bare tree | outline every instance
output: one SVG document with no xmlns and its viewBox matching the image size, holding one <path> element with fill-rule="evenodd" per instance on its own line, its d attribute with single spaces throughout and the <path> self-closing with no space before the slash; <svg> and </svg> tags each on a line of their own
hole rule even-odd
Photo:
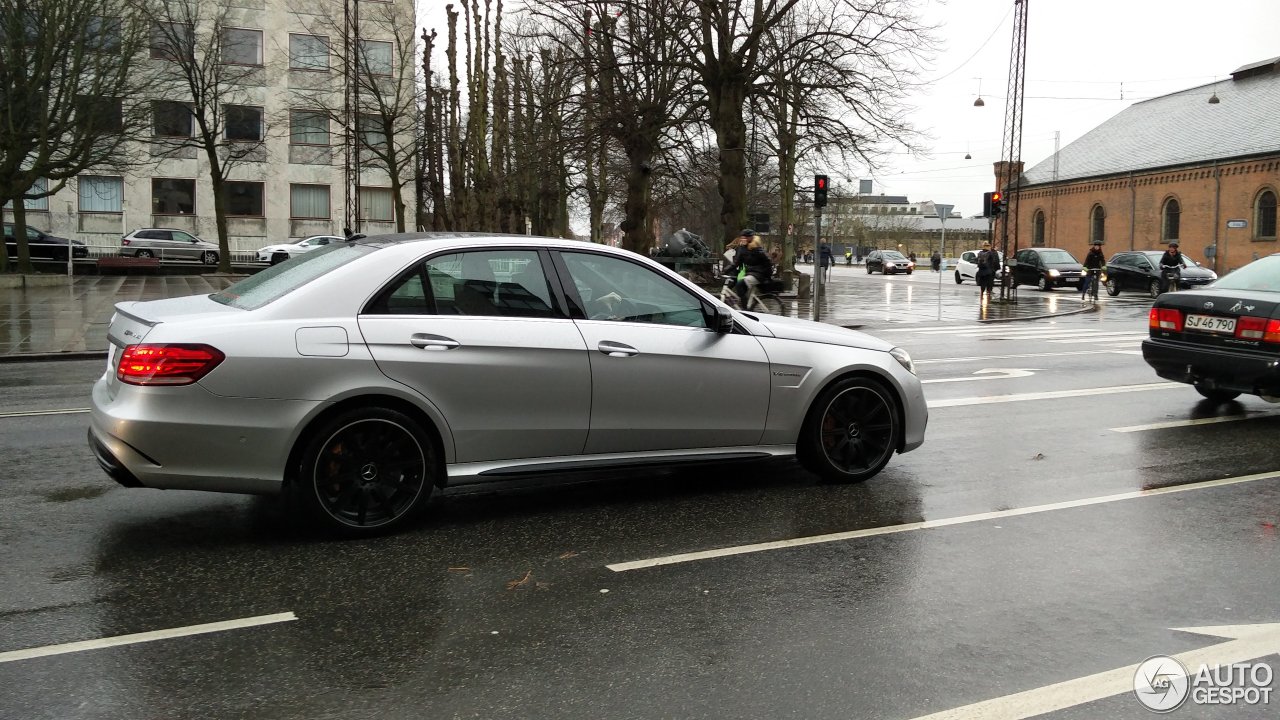
<svg viewBox="0 0 1280 720">
<path fill-rule="evenodd" d="M 26 230 L 25 203 L 55 194 L 80 173 L 93 168 L 123 169 L 129 163 L 122 147 L 140 134 L 148 116 L 133 99 L 146 93 L 151 77 L 141 69 L 139 59 L 147 44 L 147 27 L 127 0 L 0 0 L 0 202 L 11 202 L 19 270 L 32 272 Z M 0 254 L 0 272 L 8 270 L 7 252 Z"/>
<path fill-rule="evenodd" d="M 153 153 L 160 158 L 182 156 L 187 149 L 204 155 L 212 188 L 219 248 L 218 265 L 220 272 L 231 271 L 227 215 L 229 178 L 233 168 L 242 162 L 264 162 L 267 120 L 260 105 L 255 103 L 253 88 L 265 86 L 262 31 L 238 29 L 231 20 L 232 9 L 227 3 L 192 0 L 152 0 L 141 6 L 151 27 L 150 55 L 157 63 L 160 81 L 152 106 L 156 128 Z M 178 214 L 185 210 L 179 201 Z"/>
</svg>

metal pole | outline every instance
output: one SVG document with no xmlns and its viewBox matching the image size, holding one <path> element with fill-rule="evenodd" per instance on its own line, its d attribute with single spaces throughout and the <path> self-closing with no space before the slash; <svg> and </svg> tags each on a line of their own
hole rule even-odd
<svg viewBox="0 0 1280 720">
<path fill-rule="evenodd" d="M 811 292 L 812 296 L 811 319 L 815 322 L 820 322 L 819 302 L 821 294 L 822 267 L 821 246 L 822 220 L 822 207 L 815 207 L 815 250 L 813 278 Z"/>
<path fill-rule="evenodd" d="M 942 261 L 945 254 L 945 218 L 941 218 L 942 232 L 939 252 L 938 283 L 937 319 L 941 322 L 942 316 L 942 299 L 941 295 L 943 270 Z"/>
</svg>

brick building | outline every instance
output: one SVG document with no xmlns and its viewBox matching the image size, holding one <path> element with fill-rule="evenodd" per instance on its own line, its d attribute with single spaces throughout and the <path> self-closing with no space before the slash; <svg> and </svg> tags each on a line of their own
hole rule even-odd
<svg viewBox="0 0 1280 720">
<path fill-rule="evenodd" d="M 1158 248 L 1171 239 L 1178 239 L 1184 253 L 1223 273 L 1280 249 L 1277 239 L 1277 197 L 1280 193 L 1280 57 L 1240 67 L 1226 80 L 1136 103 L 1022 174 L 1017 202 L 1019 245 L 1062 247 L 1081 258 L 1092 240 L 1101 240 L 1108 255 L 1121 250 Z M 1012 175 L 1001 162 L 996 167 L 997 188 Z"/>
</svg>

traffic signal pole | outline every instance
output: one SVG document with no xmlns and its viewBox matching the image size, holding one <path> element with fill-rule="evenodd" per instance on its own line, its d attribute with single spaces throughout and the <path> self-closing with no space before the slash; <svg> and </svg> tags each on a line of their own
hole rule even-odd
<svg viewBox="0 0 1280 720">
<path fill-rule="evenodd" d="M 815 247 L 813 279 L 811 285 L 812 302 L 811 307 L 811 321 L 820 322 L 820 311 L 819 302 L 821 295 L 823 268 L 821 248 L 822 226 L 822 205 L 815 205 Z"/>
</svg>

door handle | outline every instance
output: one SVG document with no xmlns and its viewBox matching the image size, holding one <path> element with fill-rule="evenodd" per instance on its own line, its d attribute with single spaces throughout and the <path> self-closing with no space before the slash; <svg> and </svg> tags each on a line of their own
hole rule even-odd
<svg viewBox="0 0 1280 720">
<path fill-rule="evenodd" d="M 411 335 L 410 342 L 413 346 L 423 349 L 435 351 L 441 351 L 455 348 L 461 345 L 458 341 L 443 336 L 424 333 Z"/>
<path fill-rule="evenodd" d="M 609 341 L 601 341 L 598 345 L 598 350 L 603 353 L 611 357 L 632 357 L 639 354 L 639 351 L 633 347 L 620 343 Z"/>
</svg>

